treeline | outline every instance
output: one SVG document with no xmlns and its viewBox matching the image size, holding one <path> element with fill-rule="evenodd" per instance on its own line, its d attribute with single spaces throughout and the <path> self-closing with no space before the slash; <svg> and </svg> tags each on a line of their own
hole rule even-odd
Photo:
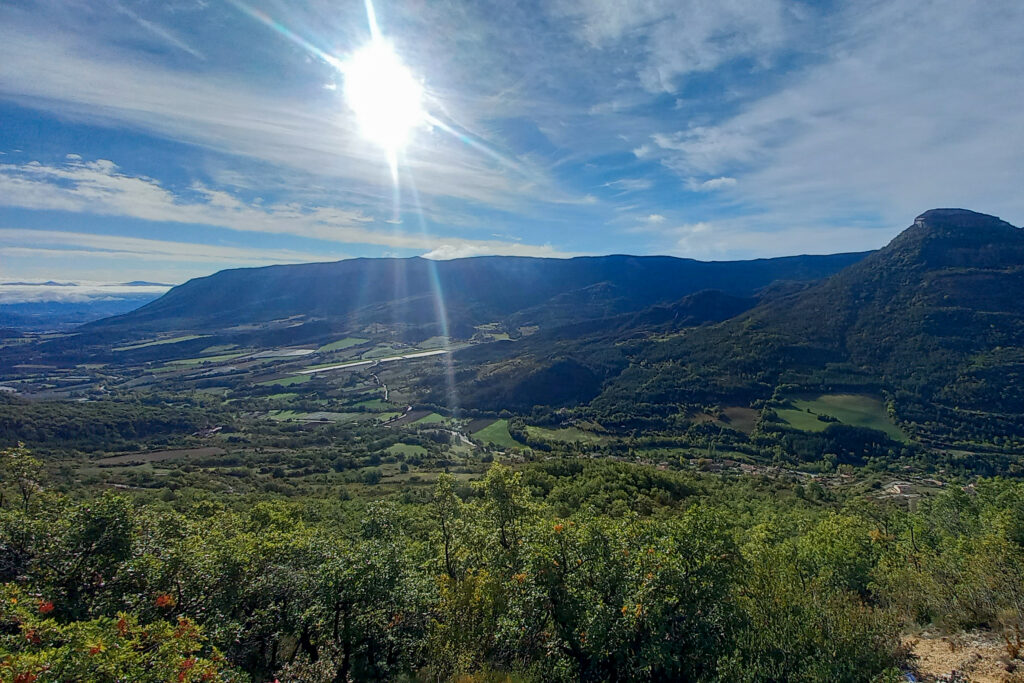
<svg viewBox="0 0 1024 683">
<path fill-rule="evenodd" d="M 86 452 L 128 450 L 135 449 L 141 441 L 188 435 L 203 428 L 231 423 L 232 415 L 220 404 L 210 399 L 152 395 L 92 402 L 32 401 L 15 398 L 0 399 L 0 447 L 12 447 L 22 443 L 40 452 Z"/>
<path fill-rule="evenodd" d="M 1021 628 L 1024 587 L 1024 486 L 992 479 L 969 492 L 954 488 L 913 512 L 866 503 L 831 510 L 759 480 L 707 481 L 625 465 L 552 461 L 516 472 L 497 465 L 476 485 L 441 475 L 430 500 L 421 504 L 253 501 L 238 510 L 217 499 L 180 498 L 174 506 L 110 494 L 78 503 L 38 488 L 41 470 L 25 452 L 4 454 L 3 504 L 0 515 L 0 677 L 19 681 L 94 680 L 176 681 L 326 681 L 511 676 L 519 680 L 844 681 L 895 680 L 904 659 L 899 630 L 908 622 L 963 628 Z M 632 505 L 642 495 L 650 505 Z"/>
</svg>

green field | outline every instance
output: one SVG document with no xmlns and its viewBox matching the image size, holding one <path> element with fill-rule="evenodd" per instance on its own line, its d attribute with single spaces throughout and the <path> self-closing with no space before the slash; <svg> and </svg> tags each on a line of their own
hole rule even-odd
<svg viewBox="0 0 1024 683">
<path fill-rule="evenodd" d="M 424 424 L 431 424 L 440 423 L 444 421 L 445 417 L 437 413 L 431 413 L 411 423 L 417 425 Z"/>
<path fill-rule="evenodd" d="M 414 353 L 421 349 L 415 348 L 409 348 L 400 346 L 388 345 L 378 345 L 362 354 L 361 358 L 365 360 L 373 360 L 396 357 L 407 354 Z"/>
<path fill-rule="evenodd" d="M 204 355 L 211 355 L 220 354 L 237 348 L 237 344 L 223 344 L 221 345 L 216 345 L 204 348 L 200 353 Z"/>
<path fill-rule="evenodd" d="M 209 362 L 218 362 L 232 359 L 247 355 L 247 352 L 234 352 L 236 353 L 220 354 L 222 355 L 200 357 L 168 361 L 172 365 L 197 365 Z"/>
<path fill-rule="evenodd" d="M 264 386 L 288 386 L 305 382 L 311 379 L 312 375 L 293 375 L 291 376 L 260 382 L 259 385 Z"/>
<path fill-rule="evenodd" d="M 317 351 L 321 353 L 346 349 L 355 346 L 368 342 L 370 339 L 354 337 L 348 337 L 329 343 L 318 348 Z"/>
<path fill-rule="evenodd" d="M 530 436 L 537 439 L 570 443 L 578 441 L 587 444 L 599 444 L 604 443 L 607 439 L 605 437 L 573 427 L 554 429 L 545 428 L 533 426 L 527 426 L 527 431 Z"/>
<path fill-rule="evenodd" d="M 504 448 L 509 448 L 520 446 L 510 435 L 508 431 L 508 421 L 504 419 L 498 419 L 488 426 L 472 434 L 473 438 Z"/>
<path fill-rule="evenodd" d="M 120 347 L 113 348 L 112 351 L 128 351 L 153 346 L 177 343 L 205 337 L 211 335 L 185 335 L 178 337 L 160 340 L 156 340 Z"/>
<path fill-rule="evenodd" d="M 416 456 L 423 456 L 427 454 L 427 449 L 419 445 L 400 443 L 396 443 L 388 448 L 387 452 L 393 455 Z"/>
<path fill-rule="evenodd" d="M 360 407 L 372 410 L 390 410 L 394 408 L 393 404 L 384 402 L 381 398 L 377 398 L 361 401 L 355 404 L 355 407 Z"/>
<path fill-rule="evenodd" d="M 795 398 L 788 401 L 792 408 L 776 409 L 778 416 L 791 426 L 804 431 L 823 431 L 830 423 L 817 419 L 817 414 L 831 416 L 843 424 L 874 429 L 885 433 L 894 440 L 906 441 L 906 435 L 892 423 L 881 400 L 871 396 L 855 394 L 824 394 L 813 399 Z"/>
</svg>

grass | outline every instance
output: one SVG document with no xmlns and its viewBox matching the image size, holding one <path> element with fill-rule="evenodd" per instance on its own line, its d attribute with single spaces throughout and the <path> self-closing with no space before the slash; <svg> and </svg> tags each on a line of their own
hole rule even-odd
<svg viewBox="0 0 1024 683">
<path fill-rule="evenodd" d="M 285 400 L 294 398 L 300 395 L 294 392 L 283 392 L 269 395 L 268 394 L 265 398 L 273 400 Z"/>
<path fill-rule="evenodd" d="M 223 344 L 221 345 L 216 345 L 204 348 L 200 353 L 203 355 L 211 355 L 220 354 L 227 351 L 230 351 L 237 348 L 237 344 Z"/>
<path fill-rule="evenodd" d="M 354 337 L 348 337 L 329 343 L 318 348 L 317 351 L 321 353 L 346 349 L 355 346 L 368 342 L 370 339 Z"/>
<path fill-rule="evenodd" d="M 235 352 L 213 356 L 209 356 L 175 360 L 169 361 L 169 365 L 197 365 L 212 362 L 218 362 L 237 358 L 246 354 L 246 352 Z"/>
<path fill-rule="evenodd" d="M 752 433 L 759 415 L 759 411 L 750 408 L 740 407 L 727 407 L 722 410 L 723 418 L 722 422 L 732 428 L 748 434 Z"/>
<path fill-rule="evenodd" d="M 883 402 L 875 397 L 858 394 L 824 394 L 812 399 L 804 398 L 792 398 L 789 402 L 794 408 L 776 409 L 778 416 L 795 428 L 805 431 L 823 431 L 830 423 L 817 420 L 817 414 L 826 415 L 834 418 L 843 424 L 874 429 L 885 433 L 894 440 L 905 442 L 908 437 L 890 420 Z"/>
<path fill-rule="evenodd" d="M 486 427 L 472 434 L 472 438 L 504 448 L 511 448 L 521 446 L 511 436 L 508 431 L 508 421 L 504 419 L 496 420 Z"/>
<path fill-rule="evenodd" d="M 533 426 L 527 426 L 527 431 L 530 436 L 534 438 L 550 441 L 556 441 L 572 443 L 577 441 L 588 444 L 598 444 L 606 442 L 608 438 L 573 427 L 555 429 L 551 429 Z"/>
<path fill-rule="evenodd" d="M 112 351 L 128 351 L 153 346 L 177 343 L 205 337 L 211 335 L 185 335 L 177 337 L 166 339 L 155 340 L 127 346 L 113 348 Z"/>
<path fill-rule="evenodd" d="M 445 421 L 445 417 L 437 413 L 431 413 L 413 422 L 412 424 L 420 425 L 421 424 L 432 424 L 441 423 Z"/>
<path fill-rule="evenodd" d="M 363 353 L 360 357 L 364 360 L 372 360 L 398 356 L 413 352 L 413 349 L 407 349 L 390 345 L 378 345 Z"/>
<path fill-rule="evenodd" d="M 355 407 L 360 407 L 375 410 L 387 410 L 393 408 L 393 404 L 386 403 L 380 398 L 371 399 L 362 401 L 355 404 Z"/>
<path fill-rule="evenodd" d="M 450 344 L 450 338 L 443 336 L 433 336 L 417 344 L 418 347 L 427 350 L 431 349 L 444 348 Z"/>
<path fill-rule="evenodd" d="M 427 454 L 427 449 L 419 445 L 400 443 L 396 443 L 388 448 L 387 452 L 393 455 L 403 455 L 407 457 L 412 456 L 423 456 Z"/>
<path fill-rule="evenodd" d="M 122 465 L 140 463 L 149 463 L 184 457 L 200 457 L 221 455 L 227 453 L 224 449 L 217 447 L 202 447 L 198 448 L 167 450 L 132 453 L 112 456 L 92 461 L 97 465 Z"/>
<path fill-rule="evenodd" d="M 312 375 L 292 375 L 290 376 L 261 382 L 257 383 L 261 386 L 289 386 L 305 382 L 311 379 Z"/>
</svg>

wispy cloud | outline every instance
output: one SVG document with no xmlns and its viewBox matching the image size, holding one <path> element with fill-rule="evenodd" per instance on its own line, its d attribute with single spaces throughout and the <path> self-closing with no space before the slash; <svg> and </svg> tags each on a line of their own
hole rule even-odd
<svg viewBox="0 0 1024 683">
<path fill-rule="evenodd" d="M 583 3 L 564 0 L 554 4 L 558 12 L 576 23 L 581 37 L 594 47 L 618 47 L 625 45 L 632 51 L 639 48 L 644 56 L 637 66 L 641 81 L 648 90 L 659 92 L 677 92 L 679 78 L 691 73 L 711 71 L 725 62 L 742 58 L 769 61 L 776 50 L 785 47 L 793 17 L 786 12 L 786 4 L 780 0 L 691 0 L 685 3 L 674 0 L 593 0 Z"/>
<path fill-rule="evenodd" d="M 562 253 L 550 247 L 414 233 L 400 232 L 391 227 L 375 229 L 368 227 L 375 220 L 360 212 L 334 207 L 247 203 L 231 193 L 195 184 L 185 196 L 171 192 L 154 179 L 124 175 L 110 160 L 84 161 L 72 159 L 60 166 L 49 166 L 34 162 L 21 165 L 0 164 L 0 205 L 127 217 L 149 221 L 217 226 L 235 231 L 283 234 L 347 244 L 366 244 L 417 250 L 433 250 L 445 245 L 457 244 L 484 253 L 512 253 L 539 255 L 555 255 Z"/>
<path fill-rule="evenodd" d="M 786 79 L 782 87 L 752 101 L 721 122 L 652 135 L 645 151 L 690 183 L 695 175 L 720 174 L 738 181 L 730 199 L 741 202 L 743 215 L 766 230 L 782 230 L 777 235 L 792 249 L 800 248 L 793 229 L 839 236 L 842 227 L 868 215 L 875 226 L 904 227 L 919 211 L 938 206 L 963 206 L 1019 219 L 1024 216 L 1024 198 L 1019 191 L 1019 179 L 1024 176 L 1024 158 L 1017 152 L 1024 147 L 1024 81 L 1024 43 L 1015 38 L 1018 26 L 1024 25 L 1024 5 L 1013 1 L 971 3 L 943 0 L 925 5 L 908 0 L 850 4 L 828 23 L 831 43 L 820 60 Z"/>
<path fill-rule="evenodd" d="M 306 252 L 287 249 L 269 249 L 237 247 L 65 231 L 10 228 L 0 228 L 0 254 L 8 256 L 47 256 L 56 258 L 79 257 L 97 257 L 160 262 L 204 263 L 243 265 L 261 265 L 336 260 L 348 257 L 343 252 L 325 253 Z"/>
<path fill-rule="evenodd" d="M 146 61 L 145 56 L 89 44 L 67 34 L 40 35 L 30 27 L 0 30 L 0 94 L 22 103 L 59 112 L 61 116 L 107 126 L 138 128 L 169 139 L 200 145 L 214 151 L 289 167 L 303 173 L 349 180 L 357 192 L 371 192 L 384 201 L 393 198 L 386 154 L 362 137 L 339 93 L 319 88 L 312 91 L 259 90 L 225 74 L 185 71 Z M 418 133 L 402 160 L 403 177 L 415 181 L 415 190 L 424 201 L 440 198 L 456 199 L 499 208 L 522 208 L 523 202 L 568 201 L 572 197 L 543 169 L 521 160 L 503 164 L 439 129 L 423 130 Z M 405 187 L 405 197 L 414 188 Z"/>
<path fill-rule="evenodd" d="M 691 190 L 699 192 L 709 192 L 735 186 L 737 182 L 736 178 L 725 176 L 709 179 L 701 181 L 695 178 L 691 178 L 687 180 L 687 185 Z"/>
<path fill-rule="evenodd" d="M 620 194 L 642 191 L 652 189 L 654 182 L 649 178 L 620 178 L 603 184 L 604 187 L 620 191 Z"/>
<path fill-rule="evenodd" d="M 198 59 L 206 59 L 203 54 L 169 30 L 153 21 L 144 18 L 134 11 L 116 0 L 112 0 L 112 6 L 119 12 L 129 18 L 138 25 L 164 42 L 176 48 L 181 50 Z"/>
</svg>

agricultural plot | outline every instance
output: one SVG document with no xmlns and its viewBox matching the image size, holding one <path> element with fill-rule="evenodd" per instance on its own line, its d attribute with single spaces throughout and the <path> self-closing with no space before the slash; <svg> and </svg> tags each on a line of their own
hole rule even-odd
<svg viewBox="0 0 1024 683">
<path fill-rule="evenodd" d="M 521 446 L 510 435 L 508 429 L 508 421 L 504 419 L 499 419 L 493 421 L 488 425 L 479 429 L 471 434 L 473 438 L 503 448 L 511 448 Z"/>
<path fill-rule="evenodd" d="M 568 443 L 579 442 L 591 445 L 598 445 L 606 442 L 609 438 L 597 434 L 572 427 L 554 429 L 531 426 L 527 426 L 527 431 L 530 436 L 535 439 Z"/>
<path fill-rule="evenodd" d="M 159 462 L 181 458 L 192 457 L 204 457 L 222 455 L 227 452 L 222 448 L 216 447 L 201 447 L 199 448 L 167 450 L 123 454 L 100 459 L 94 462 L 100 466 L 115 466 Z"/>
<path fill-rule="evenodd" d="M 347 349 L 356 346 L 369 342 L 370 340 L 365 338 L 351 337 L 347 337 L 324 345 L 315 350 L 319 353 L 323 353 Z"/>
<path fill-rule="evenodd" d="M 161 345 L 172 344 L 210 336 L 210 335 L 194 335 L 185 335 L 177 337 L 165 339 L 159 339 L 120 347 L 116 347 L 110 350 L 117 352 L 124 351 L 129 351 L 149 347 Z"/>
<path fill-rule="evenodd" d="M 239 352 L 229 353 L 211 356 L 206 356 L 168 361 L 170 365 L 187 366 L 221 362 L 241 357 L 247 355 L 247 352 Z"/>
<path fill-rule="evenodd" d="M 905 442 L 907 437 L 890 419 L 882 401 L 875 397 L 858 394 L 825 394 L 812 398 L 793 398 L 787 402 L 793 407 L 776 409 L 778 416 L 792 427 L 804 431 L 823 431 L 831 423 L 817 419 L 819 415 L 827 416 L 843 424 L 873 429 L 884 432 L 892 439 Z"/>
<path fill-rule="evenodd" d="M 759 411 L 749 408 L 741 407 L 727 407 L 722 410 L 721 422 L 733 429 L 748 434 L 752 433 L 759 415 Z"/>
<path fill-rule="evenodd" d="M 302 383 L 310 380 L 313 375 L 293 375 L 276 379 L 264 381 L 257 383 L 261 386 L 289 386 Z"/>
<path fill-rule="evenodd" d="M 427 449 L 420 445 L 401 443 L 396 443 L 388 448 L 387 452 L 392 455 L 401 455 L 406 457 L 415 456 L 423 456 L 427 454 Z"/>
</svg>

